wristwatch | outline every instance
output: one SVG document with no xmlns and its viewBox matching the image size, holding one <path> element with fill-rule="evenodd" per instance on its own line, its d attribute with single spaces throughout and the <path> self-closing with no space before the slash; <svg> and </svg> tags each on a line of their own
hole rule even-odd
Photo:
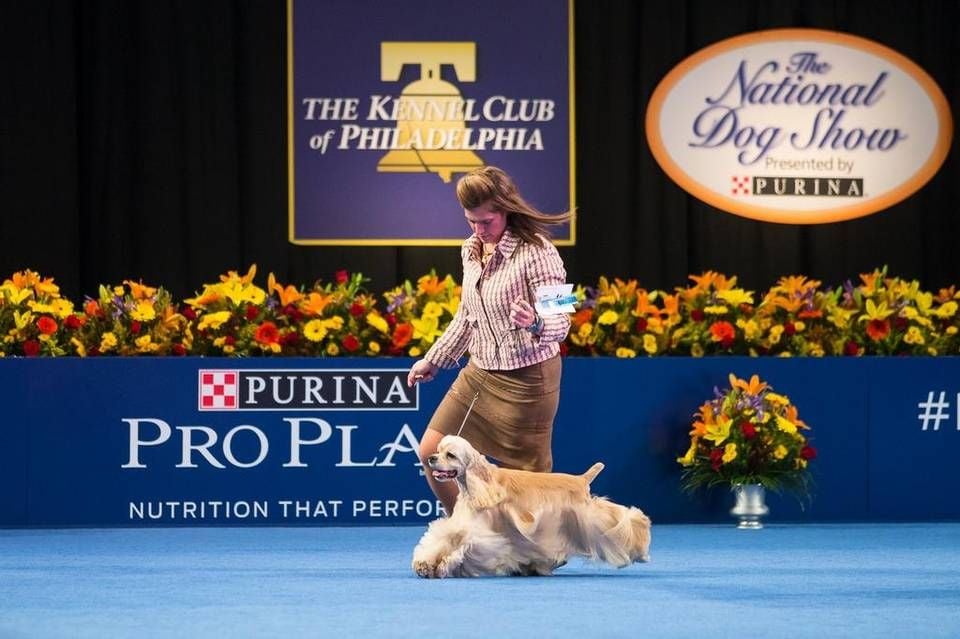
<svg viewBox="0 0 960 639">
<path fill-rule="evenodd" d="M 529 326 L 525 329 L 534 335 L 539 336 L 543 330 L 544 322 L 542 318 L 537 314 L 535 321 Z"/>
</svg>

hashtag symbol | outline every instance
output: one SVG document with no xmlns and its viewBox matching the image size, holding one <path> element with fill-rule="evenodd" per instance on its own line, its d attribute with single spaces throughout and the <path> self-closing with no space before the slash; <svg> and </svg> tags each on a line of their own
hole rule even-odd
<svg viewBox="0 0 960 639">
<path fill-rule="evenodd" d="M 917 407 L 924 411 L 918 415 L 918 419 L 922 421 L 922 430 L 927 431 L 932 421 L 933 423 L 932 430 L 938 431 L 940 426 L 940 422 L 949 419 L 950 415 L 944 411 L 949 408 L 949 404 L 945 399 L 946 394 L 945 391 L 940 391 L 938 400 L 934 402 L 934 391 L 930 391 L 926 402 L 919 402 Z"/>
</svg>

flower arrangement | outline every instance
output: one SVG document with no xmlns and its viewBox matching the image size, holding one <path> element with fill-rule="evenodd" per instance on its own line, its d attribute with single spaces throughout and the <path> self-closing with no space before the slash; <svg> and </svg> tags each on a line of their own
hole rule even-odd
<svg viewBox="0 0 960 639">
<path fill-rule="evenodd" d="M 383 294 L 387 304 L 385 318 L 390 330 L 389 343 L 385 352 L 389 355 L 405 355 L 416 357 L 423 355 L 443 332 L 454 316 L 460 304 L 461 288 L 449 273 L 442 279 L 432 270 L 428 274 L 419 278 L 415 287 L 408 279 L 401 285 Z"/>
<path fill-rule="evenodd" d="M 74 306 L 72 302 L 61 297 L 59 289 L 52 278 L 45 278 L 30 269 L 15 273 L 0 286 L 0 334 L 2 338 L 0 345 L 0 356 L 57 356 L 69 354 L 65 344 L 69 342 L 68 332 L 78 327 L 81 321 L 74 313 Z"/>
<path fill-rule="evenodd" d="M 66 319 L 67 326 L 76 328 L 69 342 L 79 356 L 117 355 L 123 356 L 140 355 L 186 355 L 191 345 L 185 317 L 178 312 L 169 292 L 162 288 L 153 287 L 126 279 L 121 285 L 100 286 L 97 299 L 87 298 L 81 315 L 72 315 Z"/>
<path fill-rule="evenodd" d="M 672 334 L 671 349 L 678 354 L 688 354 L 695 357 L 718 354 L 748 354 L 753 346 L 758 343 L 761 331 L 755 317 L 753 292 L 736 287 L 737 278 L 714 272 L 708 271 L 700 275 L 690 275 L 695 285 L 676 289 L 686 321 Z"/>
<path fill-rule="evenodd" d="M 715 397 L 704 403 L 695 415 L 687 453 L 676 460 L 683 467 L 682 484 L 686 491 L 723 484 L 759 484 L 774 492 L 789 491 L 808 497 L 810 487 L 809 462 L 816 457 L 816 450 L 809 443 L 805 433 L 810 429 L 799 417 L 797 409 L 786 396 L 776 393 L 755 374 L 748 382 L 729 374 L 730 387 L 722 391 L 715 388 Z"/>
<path fill-rule="evenodd" d="M 338 270 L 332 281 L 303 286 L 281 283 L 271 272 L 263 284 L 256 283 L 257 266 L 253 265 L 244 273 L 228 271 L 191 298 L 177 303 L 165 289 L 129 279 L 118 285 L 100 285 L 97 294 L 76 307 L 50 278 L 29 270 L 16 272 L 0 286 L 0 356 L 190 355 L 211 356 L 421 356 L 446 329 L 460 304 L 461 287 L 451 275 L 440 277 L 434 271 L 375 296 L 367 290 L 368 280 L 359 273 Z M 783 277 L 762 296 L 738 286 L 737 277 L 711 271 L 689 276 L 692 283 L 669 292 L 643 289 L 636 280 L 600 277 L 596 286 L 577 285 L 578 304 L 567 340 L 560 345 L 562 355 L 633 357 L 733 355 L 774 356 L 960 355 L 960 293 L 954 285 L 934 293 L 922 290 L 918 281 L 888 276 L 886 267 L 860 275 L 859 286 L 847 281 L 833 290 L 802 274 Z"/>
</svg>

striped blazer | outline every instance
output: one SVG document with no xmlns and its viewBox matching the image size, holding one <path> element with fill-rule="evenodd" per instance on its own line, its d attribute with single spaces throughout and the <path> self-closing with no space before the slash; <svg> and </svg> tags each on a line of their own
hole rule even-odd
<svg viewBox="0 0 960 639">
<path fill-rule="evenodd" d="M 557 249 L 546 239 L 545 246 L 529 245 L 507 227 L 484 269 L 481 263 L 482 243 L 476 235 L 469 237 L 462 246 L 463 277 L 461 303 L 451 323 L 425 355 L 426 360 L 442 368 L 454 368 L 465 351 L 469 351 L 473 363 L 484 370 L 513 370 L 544 361 L 558 354 L 560 343 L 567 337 L 571 319 L 565 314 L 545 316 L 542 333 L 538 336 L 512 325 L 509 316 L 510 304 L 521 296 L 533 306 L 538 286 L 565 283 L 566 272 Z"/>
</svg>

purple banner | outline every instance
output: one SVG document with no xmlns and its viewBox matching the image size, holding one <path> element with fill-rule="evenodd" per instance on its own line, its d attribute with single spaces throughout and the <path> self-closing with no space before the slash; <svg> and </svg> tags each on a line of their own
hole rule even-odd
<svg viewBox="0 0 960 639">
<path fill-rule="evenodd" d="M 364 1 L 288 1 L 289 239 L 296 244 L 357 245 L 459 245 L 469 233 L 453 189 L 458 176 L 477 166 L 496 165 L 511 173 L 527 200 L 546 213 L 562 213 L 574 207 L 573 141 L 572 0 L 543 0 L 518 3 L 499 1 L 476 4 L 417 0 L 398 4 Z M 554 230 L 554 240 L 561 246 L 575 243 L 575 222 Z"/>
</svg>

